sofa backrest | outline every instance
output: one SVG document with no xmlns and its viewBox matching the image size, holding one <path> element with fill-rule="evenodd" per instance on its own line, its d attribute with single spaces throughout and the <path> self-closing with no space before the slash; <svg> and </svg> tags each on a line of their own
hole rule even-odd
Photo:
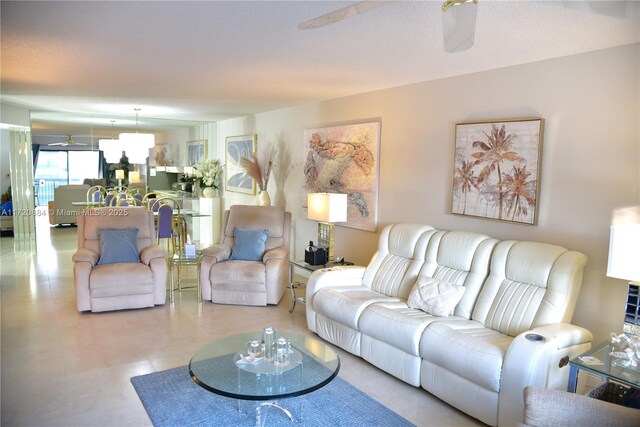
<svg viewBox="0 0 640 427">
<path fill-rule="evenodd" d="M 489 266 L 492 252 L 498 241 L 485 235 L 463 231 L 438 231 L 429 241 L 425 258 L 425 262 L 419 274 L 459 285 L 465 286 L 466 290 L 461 300 L 456 307 L 454 315 L 469 319 L 483 284 L 489 273 Z"/>
<path fill-rule="evenodd" d="M 584 254 L 553 245 L 526 241 L 503 241 L 495 247 L 491 260 L 490 273 L 482 288 L 471 318 L 485 325 L 484 326 L 514 337 L 520 333 L 535 327 L 553 323 L 562 323 L 571 321 L 581 284 L 584 266 L 587 259 Z"/>
<path fill-rule="evenodd" d="M 436 232 L 432 226 L 416 224 L 393 224 L 385 227 L 380 235 L 378 248 L 366 269 L 363 279 L 363 284 L 375 291 L 388 296 L 407 298 L 424 263 L 427 245 L 430 239 Z"/>
<path fill-rule="evenodd" d="M 156 243 L 154 217 L 152 212 L 143 207 L 106 207 L 102 208 L 97 208 L 87 209 L 81 212 L 78 216 L 78 227 L 77 231 L 78 243 L 78 248 L 85 248 L 93 250 L 100 255 L 100 238 L 98 234 L 98 229 L 113 228 L 113 229 L 134 228 L 138 228 L 137 241 L 138 253 L 146 247 Z"/>
<path fill-rule="evenodd" d="M 269 235 L 266 244 L 266 251 L 283 246 L 289 250 L 289 242 L 291 218 L 291 212 L 285 212 L 283 207 L 268 206 L 233 205 L 229 210 L 225 211 L 222 227 L 221 243 L 226 244 L 233 248 L 235 242 L 234 235 L 234 231 L 236 226 L 255 230 L 260 229 L 268 229 Z"/>
</svg>

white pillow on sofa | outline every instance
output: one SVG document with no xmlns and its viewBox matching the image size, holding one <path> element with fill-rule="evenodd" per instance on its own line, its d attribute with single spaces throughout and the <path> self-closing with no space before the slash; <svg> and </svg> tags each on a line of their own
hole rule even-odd
<svg viewBox="0 0 640 427">
<path fill-rule="evenodd" d="M 446 317 L 450 315 L 466 291 L 465 287 L 426 276 L 419 276 L 409 296 L 407 303 L 409 307 L 419 309 L 435 316 Z"/>
</svg>

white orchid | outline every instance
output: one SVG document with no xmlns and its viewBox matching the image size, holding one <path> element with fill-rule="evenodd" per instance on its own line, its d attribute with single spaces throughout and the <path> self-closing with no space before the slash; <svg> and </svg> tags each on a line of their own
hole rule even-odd
<svg viewBox="0 0 640 427">
<path fill-rule="evenodd" d="M 201 188 L 211 187 L 215 189 L 219 189 L 219 182 L 223 169 L 218 159 L 205 159 L 194 165 L 195 175 L 199 182 Z"/>
</svg>

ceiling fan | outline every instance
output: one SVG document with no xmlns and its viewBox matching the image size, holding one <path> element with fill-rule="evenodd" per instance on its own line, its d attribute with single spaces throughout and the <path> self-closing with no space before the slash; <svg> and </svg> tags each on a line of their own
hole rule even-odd
<svg viewBox="0 0 640 427">
<path fill-rule="evenodd" d="M 68 137 L 66 141 L 65 142 L 61 142 L 48 144 L 50 146 L 69 146 L 73 145 L 78 146 L 86 146 L 87 144 L 76 142 L 73 141 L 72 135 L 68 135 Z"/>
<path fill-rule="evenodd" d="M 447 52 L 457 52 L 465 50 L 471 47 L 474 41 L 477 12 L 477 4 L 478 0 L 447 0 L 442 4 L 443 20 L 443 32 L 444 50 Z M 310 20 L 303 23 L 298 26 L 299 29 L 303 30 L 320 28 L 387 5 L 397 1 L 374 1 L 368 0 L 351 5 Z"/>
<path fill-rule="evenodd" d="M 443 38 L 444 50 L 449 53 L 463 51 L 469 49 L 474 42 L 478 4 L 478 0 L 447 0 L 441 5 L 443 21 Z M 622 19 L 637 19 L 640 8 L 640 1 L 601 1 L 583 0 L 565 1 L 560 3 L 565 7 L 579 9 L 586 9 L 594 13 Z M 396 2 L 398 1 L 376 1 L 369 0 L 359 2 L 302 23 L 297 28 L 304 30 L 320 28 Z"/>
</svg>

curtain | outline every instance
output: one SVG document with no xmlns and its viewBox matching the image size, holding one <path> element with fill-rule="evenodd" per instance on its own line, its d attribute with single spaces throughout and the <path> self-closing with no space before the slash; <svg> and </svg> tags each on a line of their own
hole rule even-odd
<svg viewBox="0 0 640 427">
<path fill-rule="evenodd" d="M 32 144 L 33 160 L 33 167 L 34 175 L 37 168 L 38 158 L 39 158 L 40 144 Z"/>
<path fill-rule="evenodd" d="M 33 163 L 31 136 L 30 131 L 17 128 L 13 128 L 9 130 L 10 147 L 10 171 L 12 190 L 13 207 L 14 211 L 32 212 L 34 208 Z M 35 215 L 13 215 L 14 234 L 14 238 L 23 239 L 30 239 L 35 237 Z"/>
</svg>

